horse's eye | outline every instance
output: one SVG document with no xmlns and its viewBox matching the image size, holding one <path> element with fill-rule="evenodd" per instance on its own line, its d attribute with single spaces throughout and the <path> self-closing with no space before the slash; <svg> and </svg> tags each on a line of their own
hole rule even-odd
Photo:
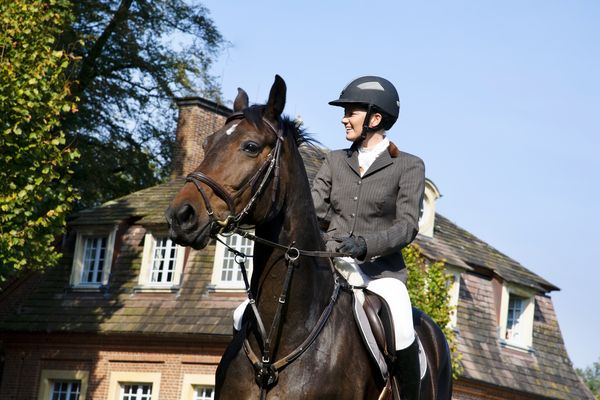
<svg viewBox="0 0 600 400">
<path fill-rule="evenodd" d="M 241 146 L 242 150 L 250 154 L 251 155 L 257 155 L 261 149 L 259 144 L 255 142 L 251 141 L 247 141 L 241 144 L 243 145 Z"/>
</svg>

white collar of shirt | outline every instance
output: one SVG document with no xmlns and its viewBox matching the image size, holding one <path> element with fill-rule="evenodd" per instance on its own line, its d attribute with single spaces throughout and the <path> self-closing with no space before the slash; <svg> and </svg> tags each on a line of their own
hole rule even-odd
<svg viewBox="0 0 600 400">
<path fill-rule="evenodd" d="M 376 144 L 373 148 L 358 147 L 358 156 L 359 166 L 361 169 L 361 177 L 368 170 L 377 157 L 385 151 L 388 147 L 390 143 L 388 138 L 386 136 L 382 141 Z"/>
</svg>

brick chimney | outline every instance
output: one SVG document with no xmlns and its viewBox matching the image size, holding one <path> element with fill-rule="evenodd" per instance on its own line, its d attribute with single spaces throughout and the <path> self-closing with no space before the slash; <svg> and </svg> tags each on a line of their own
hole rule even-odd
<svg viewBox="0 0 600 400">
<path fill-rule="evenodd" d="M 179 110 L 179 114 L 176 132 L 176 141 L 172 164 L 171 178 L 173 178 L 185 176 L 194 170 L 200 163 L 204 156 L 202 145 L 205 137 L 220 128 L 224 123 L 226 119 L 232 112 L 232 110 L 209 100 L 197 97 L 186 97 L 175 100 Z"/>
</svg>

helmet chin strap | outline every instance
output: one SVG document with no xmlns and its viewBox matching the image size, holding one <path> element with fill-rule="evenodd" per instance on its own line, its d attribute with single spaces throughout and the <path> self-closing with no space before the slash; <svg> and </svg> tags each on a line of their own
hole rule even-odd
<svg viewBox="0 0 600 400">
<path fill-rule="evenodd" d="M 369 127 L 370 120 L 372 113 L 372 105 L 370 104 L 369 103 L 363 124 L 361 136 L 354 142 L 358 145 L 361 145 L 362 143 L 366 138 L 369 133 L 375 132 L 379 130 L 378 126 L 373 128 Z"/>
</svg>

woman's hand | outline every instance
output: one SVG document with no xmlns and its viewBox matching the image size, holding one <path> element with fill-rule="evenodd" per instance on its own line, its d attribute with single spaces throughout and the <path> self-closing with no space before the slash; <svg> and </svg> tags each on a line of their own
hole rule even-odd
<svg viewBox="0 0 600 400">
<path fill-rule="evenodd" d="M 360 259 L 366 255 L 367 250 L 367 246 L 364 238 L 360 236 L 356 237 L 351 236 L 346 238 L 342 240 L 341 244 L 336 248 L 336 251 L 349 255 L 356 259 Z"/>
</svg>

